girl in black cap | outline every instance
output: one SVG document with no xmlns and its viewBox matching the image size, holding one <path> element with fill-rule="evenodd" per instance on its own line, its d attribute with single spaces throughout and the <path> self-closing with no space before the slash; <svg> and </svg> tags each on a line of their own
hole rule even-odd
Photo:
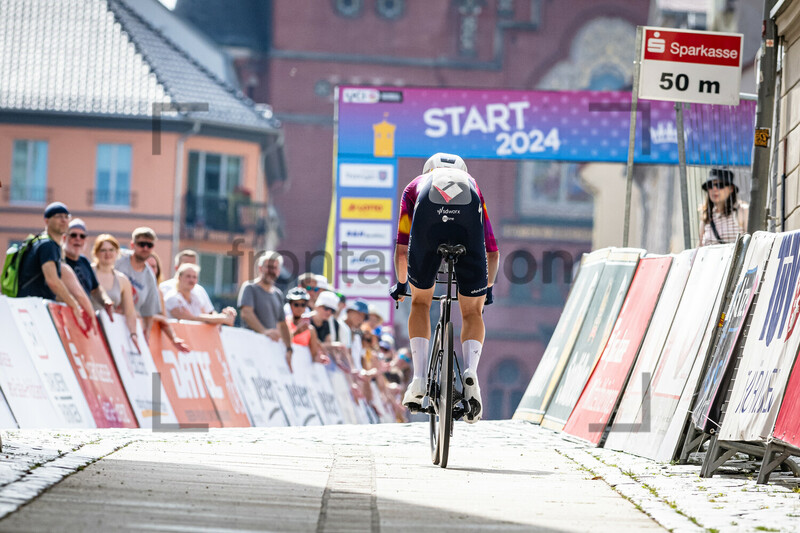
<svg viewBox="0 0 800 533">
<path fill-rule="evenodd" d="M 745 233 L 747 229 L 748 205 L 737 199 L 738 188 L 733 181 L 733 174 L 731 170 L 713 168 L 710 172 L 707 181 L 702 185 L 702 189 L 707 193 L 706 201 L 700 208 L 701 213 L 700 236 L 699 246 L 734 242 L 739 234 Z"/>
</svg>

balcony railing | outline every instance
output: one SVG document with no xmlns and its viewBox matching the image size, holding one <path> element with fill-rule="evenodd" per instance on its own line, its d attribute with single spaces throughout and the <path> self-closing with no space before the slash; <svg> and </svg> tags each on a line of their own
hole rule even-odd
<svg viewBox="0 0 800 533">
<path fill-rule="evenodd" d="M 187 237 L 202 238 L 214 238 L 213 233 L 238 234 L 262 234 L 267 230 L 268 220 L 268 205 L 261 203 L 253 203 L 248 197 L 236 195 L 223 196 L 213 195 L 198 195 L 191 193 L 187 193 L 184 198 L 184 232 Z M 227 234 L 219 238 L 228 238 Z"/>
<path fill-rule="evenodd" d="M 137 205 L 138 196 L 136 191 L 122 190 L 117 191 L 106 189 L 92 189 L 87 191 L 87 201 L 88 205 L 93 206 L 126 207 L 135 208 Z"/>
<path fill-rule="evenodd" d="M 3 187 L 5 201 L 12 204 L 44 204 L 52 202 L 53 190 L 49 187 L 36 186 L 25 184 L 11 183 L 9 187 Z"/>
</svg>

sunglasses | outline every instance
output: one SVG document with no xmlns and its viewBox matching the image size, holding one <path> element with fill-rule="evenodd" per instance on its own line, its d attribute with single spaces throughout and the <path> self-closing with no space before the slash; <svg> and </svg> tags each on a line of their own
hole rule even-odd
<svg viewBox="0 0 800 533">
<path fill-rule="evenodd" d="M 139 247 L 146 248 L 151 248 L 155 247 L 153 242 L 142 241 L 140 242 L 135 242 L 134 244 Z"/>
<path fill-rule="evenodd" d="M 293 307 L 303 308 L 307 306 L 307 303 L 305 302 L 292 302 L 291 305 Z"/>
<path fill-rule="evenodd" d="M 335 309 L 328 307 L 324 306 L 323 309 L 332 313 L 336 312 L 335 311 Z"/>
<path fill-rule="evenodd" d="M 306 289 L 308 291 L 317 292 L 321 289 L 319 287 L 315 287 L 307 286 Z"/>
<path fill-rule="evenodd" d="M 73 238 L 84 239 L 88 236 L 86 234 L 78 233 L 70 233 L 68 238 Z"/>
<path fill-rule="evenodd" d="M 721 182 L 712 182 L 708 184 L 708 188 L 711 189 L 722 189 L 726 187 L 728 185 Z"/>
</svg>

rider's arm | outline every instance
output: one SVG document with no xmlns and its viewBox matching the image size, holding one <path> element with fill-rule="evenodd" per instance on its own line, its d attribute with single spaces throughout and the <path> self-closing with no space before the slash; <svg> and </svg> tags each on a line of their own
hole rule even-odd
<svg viewBox="0 0 800 533">
<path fill-rule="evenodd" d="M 482 194 L 478 189 L 484 217 L 483 223 L 484 227 L 484 235 L 487 257 L 488 286 L 493 286 L 499 266 L 499 251 L 493 231 L 484 199 Z"/>
<path fill-rule="evenodd" d="M 409 246 L 397 243 L 396 246 L 394 256 L 394 265 L 398 283 L 407 283 L 408 263 L 408 247 Z"/>
<path fill-rule="evenodd" d="M 487 252 L 487 261 L 488 281 L 488 285 L 490 288 L 494 284 L 499 265 L 499 251 L 494 251 L 492 252 Z"/>
</svg>

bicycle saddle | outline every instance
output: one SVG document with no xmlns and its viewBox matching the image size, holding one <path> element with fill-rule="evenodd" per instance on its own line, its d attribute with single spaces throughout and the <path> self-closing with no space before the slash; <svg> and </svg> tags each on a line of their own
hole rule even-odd
<svg viewBox="0 0 800 533">
<path fill-rule="evenodd" d="M 466 253 L 466 249 L 463 245 L 459 244 L 456 245 L 440 244 L 437 250 L 437 253 L 444 256 L 446 259 L 455 258 Z"/>
</svg>

